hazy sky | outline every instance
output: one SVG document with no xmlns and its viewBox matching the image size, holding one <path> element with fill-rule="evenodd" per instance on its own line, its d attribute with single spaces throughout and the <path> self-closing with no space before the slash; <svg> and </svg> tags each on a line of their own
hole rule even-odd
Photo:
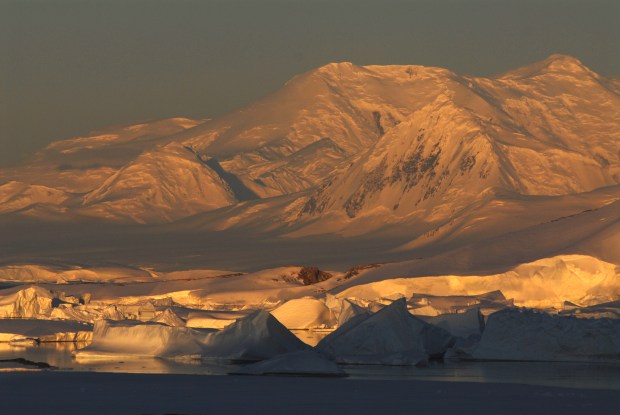
<svg viewBox="0 0 620 415">
<path fill-rule="evenodd" d="M 293 75 L 332 61 L 351 61 L 358 64 L 419 64 L 445 67 L 462 73 L 486 75 L 497 73 L 559 53 L 574 55 L 600 74 L 620 76 L 620 0 L 611 0 L 247 0 L 17 0 L 0 2 L 0 165 L 12 165 L 50 141 L 81 134 L 110 125 L 171 116 L 212 117 L 241 106 L 276 89 Z"/>
</svg>

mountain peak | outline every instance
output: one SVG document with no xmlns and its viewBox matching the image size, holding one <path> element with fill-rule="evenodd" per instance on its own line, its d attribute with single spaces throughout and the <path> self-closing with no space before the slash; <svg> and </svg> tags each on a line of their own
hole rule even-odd
<svg viewBox="0 0 620 415">
<path fill-rule="evenodd" d="M 332 76 L 341 76 L 349 74 L 356 72 L 363 68 L 350 62 L 332 62 L 317 68 L 310 72 L 316 74 Z"/>
<path fill-rule="evenodd" d="M 557 71 L 562 71 L 579 72 L 584 70 L 588 70 L 582 62 L 578 59 L 574 57 L 568 55 L 556 54 L 552 54 L 546 59 L 540 63 L 546 64 L 547 68 Z"/>
<path fill-rule="evenodd" d="M 569 55 L 557 54 L 552 54 L 544 60 L 510 71 L 503 75 L 502 78 L 522 78 L 533 77 L 551 74 L 554 75 L 569 75 L 573 76 L 590 75 L 595 74 L 578 59 Z"/>
<path fill-rule="evenodd" d="M 552 54 L 542 62 L 554 63 L 573 64 L 583 65 L 582 62 L 578 59 L 572 56 L 563 54 Z"/>
</svg>

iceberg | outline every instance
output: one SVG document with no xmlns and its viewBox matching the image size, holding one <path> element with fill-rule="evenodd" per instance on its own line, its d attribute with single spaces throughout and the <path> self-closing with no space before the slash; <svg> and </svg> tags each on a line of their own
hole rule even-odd
<svg viewBox="0 0 620 415">
<path fill-rule="evenodd" d="M 371 364 L 414 365 L 423 364 L 430 358 L 441 357 L 454 342 L 454 338 L 445 330 L 427 323 L 413 316 L 408 312 L 406 303 L 404 298 L 395 301 L 391 304 L 375 314 L 369 316 L 361 314 L 351 319 L 341 327 L 327 336 L 317 345 L 317 349 L 337 362 L 353 364 Z"/>
<path fill-rule="evenodd" d="M 169 326 L 181 327 L 185 327 L 186 323 L 177 315 L 171 309 L 167 308 L 150 321 L 165 324 Z"/>
<path fill-rule="evenodd" d="M 267 359 L 283 353 L 305 350 L 310 348 L 294 335 L 274 317 L 268 312 L 259 310 L 217 332 L 209 334 L 204 340 L 203 356 L 209 357 L 243 361 L 255 361 Z"/>
<path fill-rule="evenodd" d="M 301 329 L 324 328 L 329 328 L 336 324 L 336 320 L 332 312 L 325 303 L 312 297 L 305 297 L 297 299 L 293 299 L 286 302 L 272 311 L 270 313 L 288 329 Z"/>
<path fill-rule="evenodd" d="M 196 358 L 201 356 L 202 350 L 201 340 L 205 333 L 189 328 L 169 326 L 164 324 L 152 322 L 142 322 L 130 320 L 116 321 L 100 320 L 95 323 L 93 333 L 93 342 L 88 346 L 75 352 L 77 359 L 93 359 L 115 357 L 119 356 L 130 357 Z"/>
<path fill-rule="evenodd" d="M 11 319 L 0 319 L 0 342 L 24 343 L 29 342 L 35 343 L 44 342 L 61 342 L 84 341 L 90 341 L 92 337 L 92 332 L 93 328 L 91 324 L 65 320 L 44 320 L 13 318 Z"/>
<path fill-rule="evenodd" d="M 451 335 L 465 339 L 474 336 L 481 336 L 485 327 L 484 317 L 478 308 L 476 308 L 460 313 L 442 314 L 438 316 L 423 318 L 423 320 L 433 325 L 444 329 L 450 333 Z"/>
<path fill-rule="evenodd" d="M 489 316 L 485 330 L 479 343 L 471 352 L 471 358 L 485 360 L 561 361 L 620 360 L 620 321 L 606 318 L 588 319 L 551 315 L 530 310 L 507 309 L 495 313 Z"/>
</svg>

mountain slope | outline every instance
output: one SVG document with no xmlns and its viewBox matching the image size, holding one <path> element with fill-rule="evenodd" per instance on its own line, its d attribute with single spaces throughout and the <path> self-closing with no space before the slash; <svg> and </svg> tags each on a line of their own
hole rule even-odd
<svg viewBox="0 0 620 415">
<path fill-rule="evenodd" d="M 125 166 L 103 183 L 100 187 L 85 195 L 81 202 L 83 206 L 80 210 L 83 214 L 114 219 L 129 218 L 139 223 L 152 222 L 167 222 L 203 211 L 237 203 L 234 192 L 215 170 L 207 165 L 192 152 L 176 143 L 173 143 L 152 151 L 143 152 L 135 161 Z"/>
<path fill-rule="evenodd" d="M 109 128 L 86 136 L 55 141 L 37 153 L 20 167 L 0 169 L 0 183 L 12 181 L 49 187 L 72 193 L 81 193 L 90 191 L 99 185 L 119 168 L 133 160 L 144 151 L 170 141 L 173 135 L 186 129 L 195 127 L 203 121 L 184 118 L 172 118 Z"/>
<path fill-rule="evenodd" d="M 266 254 L 259 245 L 268 239 L 292 259 L 303 253 L 318 252 L 333 259 L 344 245 L 341 262 L 365 260 L 377 240 L 377 256 L 384 260 L 404 259 L 407 255 L 434 256 L 469 245 L 494 250 L 493 241 L 503 241 L 529 229 L 548 229 L 542 224 L 588 211 L 598 211 L 618 200 L 620 177 L 620 95 L 617 80 L 597 75 L 573 57 L 554 55 L 545 60 L 495 77 L 463 76 L 445 69 L 409 65 L 359 66 L 348 63 L 330 64 L 293 78 L 278 91 L 246 107 L 210 121 L 174 119 L 123 127 L 106 133 L 54 143 L 20 168 L 0 170 L 0 212 L 8 224 L 36 220 L 136 223 L 148 226 L 127 229 L 148 239 L 162 229 L 176 236 L 168 242 L 200 254 L 204 242 L 215 236 L 219 244 L 209 244 L 211 257 L 243 239 L 248 258 Z M 572 240 L 570 247 L 553 239 L 541 252 L 569 249 L 613 257 L 609 241 L 616 241 L 615 225 Z M 172 255 L 181 248 L 157 240 L 157 255 Z M 596 215 L 585 215 L 586 226 L 599 226 Z M 527 237 L 519 237 L 515 251 L 528 244 Z M 27 237 L 23 236 L 19 246 L 28 247 Z M 116 246 L 98 252 L 119 252 Z M 145 245 L 142 259 L 152 251 Z"/>
<path fill-rule="evenodd" d="M 620 183 L 620 95 L 606 87 L 604 79 L 593 73 L 574 59 L 562 56 L 553 56 L 544 62 L 509 73 L 497 79 L 462 77 L 460 83 L 449 88 L 431 103 L 416 111 L 399 125 L 391 130 L 343 173 L 332 176 L 309 198 L 300 211 L 301 218 L 323 215 L 327 212 L 341 212 L 352 218 L 375 214 L 403 217 L 413 214 L 424 220 L 441 220 L 454 215 L 469 205 L 500 192 L 527 195 L 562 195 L 578 193 Z"/>
</svg>

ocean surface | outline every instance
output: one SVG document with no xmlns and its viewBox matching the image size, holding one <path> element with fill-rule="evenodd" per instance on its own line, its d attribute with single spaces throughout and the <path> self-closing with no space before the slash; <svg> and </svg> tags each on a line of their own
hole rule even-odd
<svg viewBox="0 0 620 415">
<path fill-rule="evenodd" d="M 451 382 L 504 383 L 566 387 L 585 389 L 605 389 L 620 390 L 620 363 L 575 363 L 539 362 L 467 362 L 448 361 L 433 363 L 425 367 L 372 366 L 350 365 L 341 366 L 350 375 L 349 379 L 388 380 L 419 380 Z M 43 343 L 39 345 L 16 346 L 0 342 L 0 359 L 24 358 L 28 360 L 47 363 L 63 371 L 82 372 L 94 372 L 171 374 L 226 375 L 238 370 L 240 365 L 217 361 L 178 361 L 156 358 L 96 360 L 76 360 L 72 353 L 87 344 L 69 343 Z"/>
</svg>

